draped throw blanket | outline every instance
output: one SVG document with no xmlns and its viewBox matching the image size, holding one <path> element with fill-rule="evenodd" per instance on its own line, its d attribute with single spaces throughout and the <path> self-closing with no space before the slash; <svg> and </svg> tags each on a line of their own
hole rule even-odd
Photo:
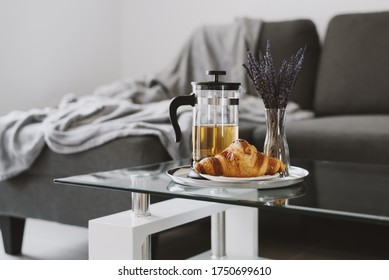
<svg viewBox="0 0 389 280">
<path fill-rule="evenodd" d="M 195 31 L 178 56 L 167 68 L 150 78 L 142 80 L 127 79 L 118 81 L 99 87 L 92 94 L 79 97 L 67 93 L 56 108 L 34 109 L 26 112 L 14 111 L 0 118 L 0 180 L 5 180 L 21 173 L 30 167 L 46 145 L 54 152 L 64 154 L 77 153 L 93 148 L 120 137 L 143 135 L 153 135 L 157 136 L 172 158 L 176 159 L 190 156 L 192 115 L 191 108 L 180 108 L 178 115 L 183 137 L 180 144 L 174 142 L 174 133 L 168 117 L 168 109 L 171 98 L 180 95 L 188 95 L 191 91 L 191 81 L 207 81 L 206 70 L 227 70 L 225 81 L 241 82 L 243 88 L 249 88 L 250 84 L 242 66 L 246 59 L 246 48 L 257 49 L 262 21 L 242 18 L 226 25 L 202 27 Z M 258 97 L 245 95 L 241 97 L 240 107 L 241 117 L 255 121 L 264 121 L 263 104 Z M 290 105 L 290 113 L 296 112 L 299 118 L 312 117 L 312 113 L 300 111 L 297 105 Z"/>
</svg>

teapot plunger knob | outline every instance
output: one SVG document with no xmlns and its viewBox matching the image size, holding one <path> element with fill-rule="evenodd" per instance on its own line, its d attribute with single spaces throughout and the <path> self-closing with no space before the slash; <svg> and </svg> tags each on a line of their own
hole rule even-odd
<svg viewBox="0 0 389 280">
<path fill-rule="evenodd" d="M 226 71 L 212 70 L 210 70 L 205 73 L 208 75 L 212 75 L 216 76 L 213 78 L 215 78 L 214 82 L 218 82 L 218 76 L 221 75 L 226 75 Z"/>
</svg>

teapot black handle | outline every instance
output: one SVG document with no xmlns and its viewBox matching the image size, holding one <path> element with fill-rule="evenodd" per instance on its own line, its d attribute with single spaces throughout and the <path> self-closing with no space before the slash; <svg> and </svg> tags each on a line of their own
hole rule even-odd
<svg viewBox="0 0 389 280">
<path fill-rule="evenodd" d="M 192 93 L 190 95 L 184 96 L 178 96 L 172 99 L 171 104 L 170 102 L 169 113 L 170 121 L 173 126 L 175 133 L 176 138 L 176 142 L 180 142 L 181 138 L 181 130 L 178 123 L 177 115 L 177 111 L 178 107 L 184 105 L 188 105 L 195 106 L 196 100 L 195 95 L 196 94 Z"/>
</svg>

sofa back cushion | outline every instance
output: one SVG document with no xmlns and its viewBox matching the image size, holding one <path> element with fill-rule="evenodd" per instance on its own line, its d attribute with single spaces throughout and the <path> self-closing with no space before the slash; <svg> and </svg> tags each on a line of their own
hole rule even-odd
<svg viewBox="0 0 389 280">
<path fill-rule="evenodd" d="M 329 24 L 322 52 L 317 79 L 314 108 L 317 115 L 361 114 L 376 114 L 389 113 L 389 12 L 378 12 L 374 13 L 339 15 L 334 17 Z"/>
<path fill-rule="evenodd" d="M 259 48 L 264 55 L 265 52 L 267 39 L 271 41 L 272 49 L 272 53 L 276 69 L 280 69 L 279 68 L 283 59 L 288 59 L 297 52 L 299 48 L 306 46 L 307 47 L 304 61 L 302 69 L 298 76 L 296 83 L 291 93 L 290 99 L 298 104 L 305 109 L 313 109 L 313 96 L 319 58 L 320 52 L 320 44 L 317 31 L 315 25 L 311 20 L 303 19 L 296 20 L 273 22 L 264 22 L 261 31 L 259 44 L 260 44 Z"/>
</svg>

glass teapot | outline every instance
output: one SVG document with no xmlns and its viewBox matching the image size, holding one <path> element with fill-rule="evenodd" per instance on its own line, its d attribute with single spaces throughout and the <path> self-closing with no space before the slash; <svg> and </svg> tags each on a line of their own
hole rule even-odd
<svg viewBox="0 0 389 280">
<path fill-rule="evenodd" d="M 193 109 L 192 140 L 192 152 L 193 164 L 206 157 L 213 156 L 221 152 L 235 140 L 239 138 L 238 116 L 239 98 L 241 90 L 240 83 L 225 82 L 219 81 L 219 75 L 226 75 L 226 71 L 206 71 L 207 75 L 214 75 L 214 81 L 202 82 L 191 82 L 193 92 L 189 95 L 175 97 L 170 104 L 170 119 L 175 131 L 176 138 L 176 142 L 179 142 L 181 138 L 181 130 L 178 123 L 177 116 L 177 110 L 179 106 L 186 105 L 191 105 Z"/>
</svg>

